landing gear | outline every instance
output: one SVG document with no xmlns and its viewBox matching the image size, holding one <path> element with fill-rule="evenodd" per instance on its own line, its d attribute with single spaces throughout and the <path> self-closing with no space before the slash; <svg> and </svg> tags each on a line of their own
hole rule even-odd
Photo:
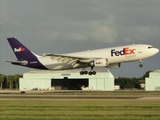
<svg viewBox="0 0 160 120">
<path fill-rule="evenodd" d="M 139 67 L 143 67 L 142 60 L 140 60 L 140 62 Z"/>
<path fill-rule="evenodd" d="M 94 61 L 91 61 L 89 64 L 90 67 L 91 65 L 91 70 L 88 72 L 87 70 L 86 72 L 84 68 L 81 72 L 80 70 L 80 75 L 85 75 L 83 74 L 87 75 L 86 74 L 92 75 L 96 75 L 96 71 L 93 70 L 95 66 L 94 63 Z"/>
<path fill-rule="evenodd" d="M 96 71 L 91 71 L 90 70 L 89 75 L 96 75 Z"/>
<path fill-rule="evenodd" d="M 143 64 L 139 64 L 139 67 L 143 67 Z"/>
<path fill-rule="evenodd" d="M 86 74 L 92 75 L 96 75 L 96 71 L 93 70 L 94 67 L 91 67 L 91 71 L 89 71 L 89 72 L 83 69 L 84 70 L 80 71 L 80 75 L 88 75 Z"/>
<path fill-rule="evenodd" d="M 89 71 L 82 71 L 84 70 L 80 71 L 80 75 L 88 75 L 86 74 L 92 75 L 96 75 L 96 71 L 91 71 L 87 72 Z"/>
<path fill-rule="evenodd" d="M 88 71 L 90 72 L 83 70 L 81 72 L 80 70 L 80 75 L 88 75 L 86 74 L 92 75 L 96 75 L 96 71 Z"/>
<path fill-rule="evenodd" d="M 89 75 L 96 75 L 96 71 L 93 71 L 94 66 L 91 66 L 91 72 L 90 70 Z"/>
<path fill-rule="evenodd" d="M 86 74 L 84 75 L 88 74 L 88 71 L 82 70 L 81 72 L 80 70 L 80 75 L 83 75 Z"/>
</svg>

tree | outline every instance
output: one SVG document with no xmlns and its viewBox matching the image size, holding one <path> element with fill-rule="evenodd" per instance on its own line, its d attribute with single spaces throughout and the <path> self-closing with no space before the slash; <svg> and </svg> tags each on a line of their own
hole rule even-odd
<svg viewBox="0 0 160 120">
<path fill-rule="evenodd" d="M 12 75 L 8 75 L 7 77 L 7 81 L 9 84 L 9 88 L 12 89 L 13 87 L 14 76 Z"/>
<path fill-rule="evenodd" d="M 4 82 L 5 76 L 5 75 L 0 74 L 0 88 L 3 89 L 2 83 Z"/>
<path fill-rule="evenodd" d="M 125 89 L 134 88 L 140 89 L 141 87 L 140 88 L 140 83 L 138 78 L 129 78 L 123 77 L 119 77 L 115 79 L 115 85 L 120 85 L 121 89 Z"/>
<path fill-rule="evenodd" d="M 142 77 L 141 79 L 145 80 L 146 77 L 149 77 L 150 72 L 153 72 L 151 71 L 147 71 Z"/>
<path fill-rule="evenodd" d="M 15 85 L 14 83 L 16 89 L 17 87 L 18 89 L 19 83 L 19 79 L 21 76 L 17 74 L 15 74 L 14 77 L 14 81 Z"/>
</svg>

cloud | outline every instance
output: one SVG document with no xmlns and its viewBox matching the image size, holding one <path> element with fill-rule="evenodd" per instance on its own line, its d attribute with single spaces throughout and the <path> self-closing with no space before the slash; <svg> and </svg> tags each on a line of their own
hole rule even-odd
<svg viewBox="0 0 160 120">
<path fill-rule="evenodd" d="M 66 52 L 70 51 L 85 50 L 89 48 L 97 48 L 114 46 L 127 44 L 138 43 L 147 43 L 159 47 L 160 41 L 160 0 L 94 0 L 31 0 L 0 0 L 0 27 L 1 25 L 0 34 L 0 50 L 0 59 L 5 58 L 13 57 L 13 53 L 7 48 L 9 47 L 6 41 L 6 38 L 12 36 L 16 37 L 29 46 L 35 51 L 41 52 L 46 51 Z M 153 64 L 147 68 L 157 66 L 157 63 L 153 63 L 152 61 L 148 61 Z M 139 74 L 141 70 L 137 70 L 135 74 Z M 0 73 L 2 71 L 8 72 L 4 69 L 0 69 Z M 1 63 L 2 68 L 6 66 L 5 64 Z M 122 71 L 125 71 L 125 67 L 122 68 Z M 116 72 L 117 74 L 123 72 Z M 41 46 L 43 47 L 36 47 Z"/>
<path fill-rule="evenodd" d="M 13 27 L 9 29 L 26 31 L 25 33 L 29 35 L 31 31 L 35 32 L 35 36 L 48 40 L 58 40 L 65 41 L 63 40 L 72 41 L 76 41 L 80 40 L 85 41 L 96 41 L 108 43 L 113 43 L 117 41 L 126 41 L 131 42 L 134 40 L 138 41 L 143 41 L 151 36 L 156 32 L 160 26 L 158 23 L 160 21 L 159 12 L 160 9 L 158 5 L 159 1 L 155 0 L 151 1 L 145 0 L 145 5 L 143 0 L 141 0 L 138 2 L 130 0 L 113 1 L 105 0 L 96 1 L 88 0 L 86 1 L 84 0 L 76 2 L 73 0 L 69 0 L 66 2 L 62 0 L 58 1 L 45 0 L 47 1 L 40 0 L 33 3 L 29 1 L 18 1 L 18 5 L 16 1 L 8 0 L 11 2 L 6 2 L 2 0 L 4 5 L 2 8 L 3 11 L 1 15 L 2 20 L 1 21 L 2 27 L 4 24 L 6 29 L 9 26 Z M 151 33 L 145 30 L 143 29 L 148 29 Z"/>
<path fill-rule="evenodd" d="M 43 39 L 54 40 L 58 40 L 79 41 L 88 41 L 88 40 L 110 43 L 115 42 L 115 41 L 117 38 L 117 34 L 115 29 L 114 28 L 114 27 L 108 25 L 107 21 L 91 21 L 87 23 L 85 23 L 89 25 L 81 27 L 80 27 L 81 25 L 75 23 L 74 29 L 67 30 L 67 28 L 65 28 L 58 30 L 53 30 L 45 28 L 42 29 L 36 32 L 36 36 L 38 37 L 42 37 Z"/>
</svg>

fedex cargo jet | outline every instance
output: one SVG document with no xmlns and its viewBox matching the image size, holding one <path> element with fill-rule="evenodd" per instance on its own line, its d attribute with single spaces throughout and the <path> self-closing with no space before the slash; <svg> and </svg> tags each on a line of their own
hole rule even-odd
<svg viewBox="0 0 160 120">
<path fill-rule="evenodd" d="M 160 49 L 155 48 L 151 45 L 141 44 L 136 44 L 123 46 L 107 48 L 101 49 L 84 51 L 71 53 L 65 54 L 53 54 L 49 53 L 45 54 L 42 56 L 37 55 L 31 51 L 16 39 L 17 38 L 11 37 L 13 38 L 7 38 L 10 45 L 13 51 L 17 58 L 17 60 L 8 60 L 4 62 L 9 62 L 15 65 L 18 65 L 33 68 L 39 69 L 54 70 L 63 70 L 81 68 L 83 69 L 80 72 L 81 75 L 85 74 L 94 75 L 96 74 L 96 71 L 93 71 L 94 67 L 102 67 L 115 68 L 119 68 L 121 65 L 121 63 L 137 61 L 139 61 L 139 67 L 142 67 L 142 60 L 150 57 L 158 53 Z M 87 67 L 91 67 L 91 71 L 86 71 L 85 68 Z"/>
</svg>

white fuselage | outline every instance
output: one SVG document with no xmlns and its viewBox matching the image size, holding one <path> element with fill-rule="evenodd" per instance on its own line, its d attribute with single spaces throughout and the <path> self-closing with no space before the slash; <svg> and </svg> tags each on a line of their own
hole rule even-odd
<svg viewBox="0 0 160 120">
<path fill-rule="evenodd" d="M 91 50 L 79 52 L 64 54 L 63 55 L 78 57 L 95 58 L 107 58 L 110 66 L 111 65 L 117 63 L 129 62 L 142 60 L 150 57 L 158 53 L 160 51 L 156 48 L 153 48 L 152 45 L 138 44 L 134 44 L 136 45 L 129 45 L 117 47 L 107 48 L 95 50 Z M 76 67 L 74 67 L 70 64 L 53 59 L 52 58 L 51 56 L 44 56 L 42 57 L 38 57 L 39 62 L 44 65 L 47 69 L 54 70 L 75 69 L 74 68 Z M 78 66 L 75 68 L 79 68 L 82 66 Z"/>
</svg>

